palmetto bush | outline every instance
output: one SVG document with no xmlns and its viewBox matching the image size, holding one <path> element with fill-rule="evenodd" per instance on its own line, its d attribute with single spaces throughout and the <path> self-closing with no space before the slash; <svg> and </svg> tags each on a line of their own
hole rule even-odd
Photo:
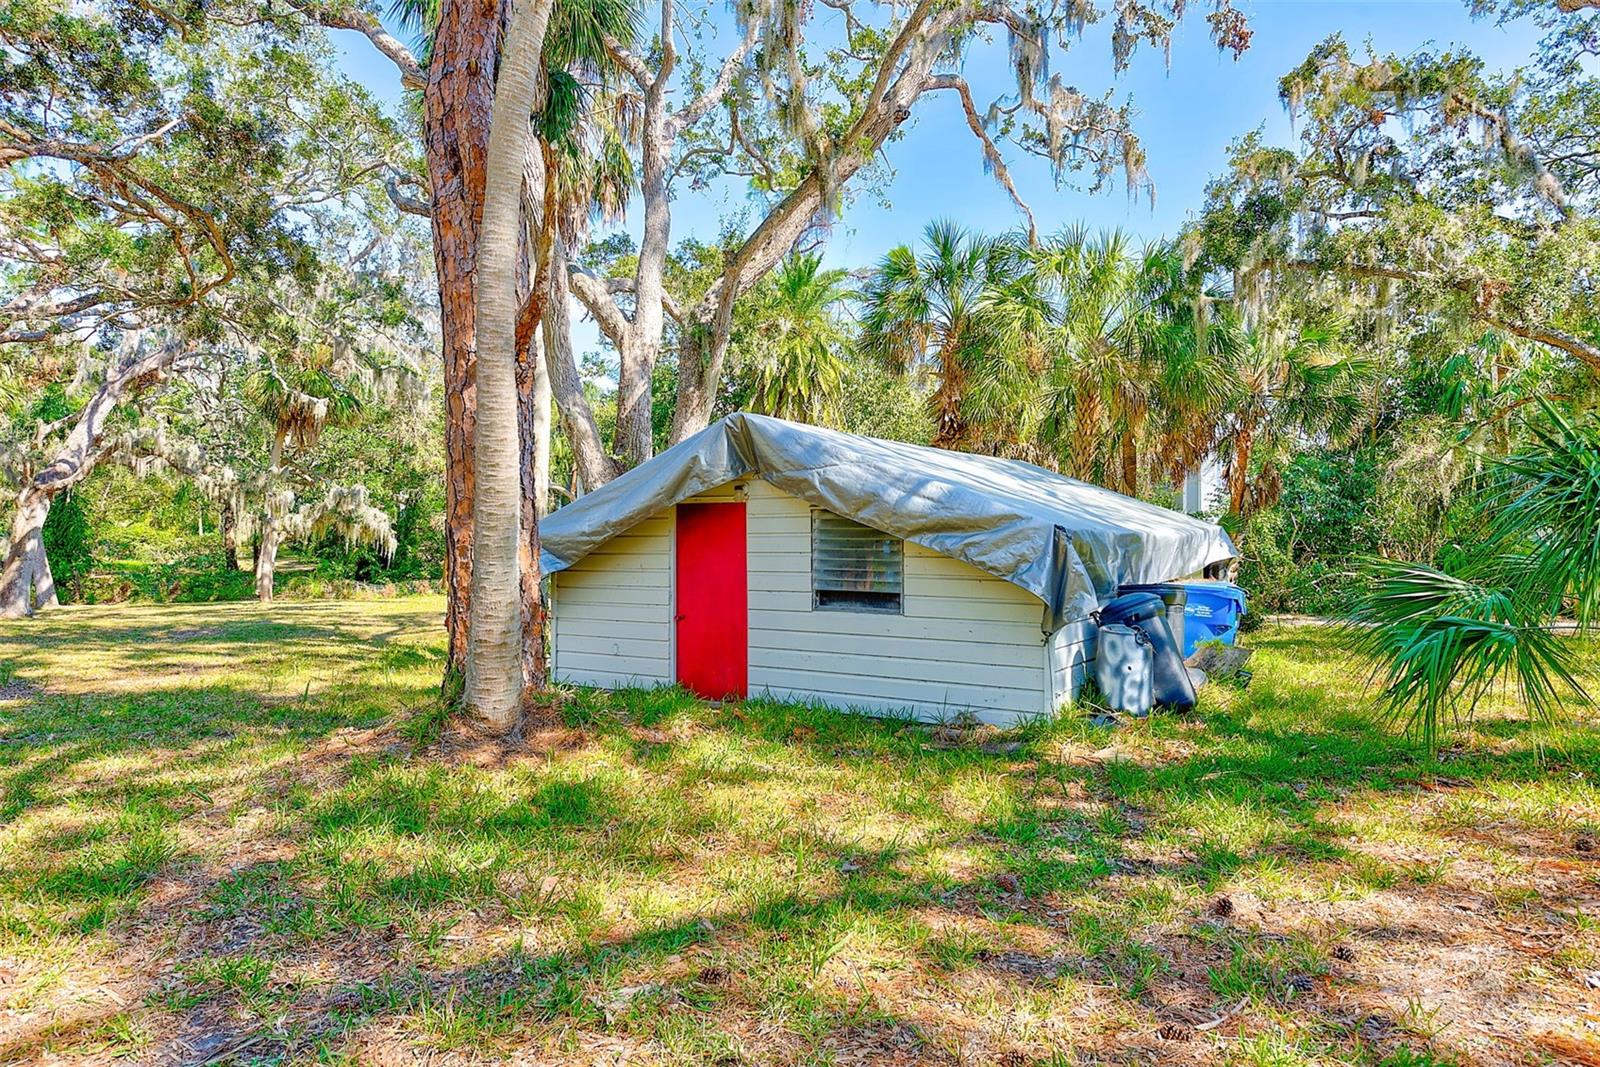
<svg viewBox="0 0 1600 1067">
<path fill-rule="evenodd" d="M 1446 554 L 1437 566 L 1387 561 L 1373 562 L 1370 589 L 1351 609 L 1349 630 L 1359 651 L 1374 663 L 1383 705 L 1434 749 L 1443 726 L 1469 716 L 1485 693 L 1498 686 L 1515 686 L 1528 712 L 1543 719 L 1555 715 L 1565 699 L 1588 700 L 1574 675 L 1572 642 L 1555 623 L 1568 612 L 1580 628 L 1590 627 L 1600 615 L 1600 421 L 1590 414 L 1579 421 L 1541 403 L 1541 418 L 1530 426 L 1531 444 L 1494 464 L 1480 493 L 1487 535 L 1471 547 Z"/>
</svg>

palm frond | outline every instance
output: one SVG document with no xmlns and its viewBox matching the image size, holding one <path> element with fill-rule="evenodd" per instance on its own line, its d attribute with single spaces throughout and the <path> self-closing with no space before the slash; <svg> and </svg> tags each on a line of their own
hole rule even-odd
<svg viewBox="0 0 1600 1067">
<path fill-rule="evenodd" d="M 1528 711 L 1542 719 L 1553 718 L 1565 696 L 1588 699 L 1574 675 L 1572 644 L 1548 629 L 1513 589 L 1419 564 L 1379 560 L 1368 564 L 1372 585 L 1344 621 L 1354 648 L 1374 665 L 1374 679 L 1382 688 L 1379 699 L 1389 714 L 1419 736 L 1430 751 L 1436 750 L 1444 726 L 1470 716 L 1485 693 L 1497 684 L 1513 683 Z"/>
<path fill-rule="evenodd" d="M 1569 598 L 1578 621 L 1587 626 L 1600 618 L 1600 421 L 1591 416 L 1580 421 L 1569 418 L 1541 398 L 1542 421 L 1533 420 L 1528 427 L 1534 439 L 1529 447 L 1498 462 L 1486 510 L 1492 516 L 1487 554 L 1524 560 L 1520 575 L 1526 596 L 1539 602 L 1553 616 Z"/>
</svg>

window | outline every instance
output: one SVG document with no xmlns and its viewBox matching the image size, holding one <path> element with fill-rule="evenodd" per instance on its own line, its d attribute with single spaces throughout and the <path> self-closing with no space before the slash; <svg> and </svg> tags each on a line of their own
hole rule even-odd
<svg viewBox="0 0 1600 1067">
<path fill-rule="evenodd" d="M 812 579 L 815 609 L 823 610 L 898 613 L 902 610 L 903 574 L 903 541 L 824 510 L 813 510 L 812 515 Z"/>
</svg>

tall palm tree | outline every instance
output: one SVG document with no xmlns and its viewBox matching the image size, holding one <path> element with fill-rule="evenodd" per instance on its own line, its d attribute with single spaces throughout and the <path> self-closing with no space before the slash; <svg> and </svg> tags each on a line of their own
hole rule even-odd
<svg viewBox="0 0 1600 1067">
<path fill-rule="evenodd" d="M 1306 437 L 1325 436 L 1336 440 L 1357 427 L 1370 368 L 1365 358 L 1346 346 L 1342 321 L 1326 318 L 1283 327 L 1269 326 L 1250 332 L 1233 367 L 1238 387 L 1223 442 L 1231 511 L 1243 517 L 1276 501 L 1282 490 L 1281 469 L 1289 448 Z"/>
<path fill-rule="evenodd" d="M 1239 387 L 1234 369 L 1243 352 L 1245 334 L 1227 291 L 1208 286 L 1187 264 L 1181 248 L 1172 242 L 1147 248 L 1141 274 L 1155 313 L 1153 330 L 1145 341 L 1146 363 L 1152 375 L 1153 413 L 1150 438 L 1151 468 L 1161 477 L 1175 483 L 1204 463 L 1220 442 Z"/>
<path fill-rule="evenodd" d="M 995 341 L 984 311 L 988 292 L 1003 280 L 1009 259 L 1003 243 L 967 232 L 950 220 L 939 220 L 927 226 L 920 249 L 900 245 L 884 255 L 864 286 L 860 345 L 863 352 L 899 373 L 929 369 L 937 380 L 928 400 L 935 423 L 934 445 L 947 448 L 972 444 L 972 429 L 963 407 L 972 383 L 972 370 Z"/>
<path fill-rule="evenodd" d="M 843 303 L 852 296 L 847 271 L 822 269 L 820 253 L 796 254 L 788 256 L 752 295 L 749 308 L 754 323 L 746 345 L 751 366 L 747 399 L 750 410 L 799 421 L 827 424 L 837 412 L 846 373 L 844 351 L 850 340 L 842 312 Z"/>
<path fill-rule="evenodd" d="M 1149 339 L 1159 330 L 1158 292 L 1144 283 L 1130 237 L 1118 231 L 1091 236 L 1077 229 L 1042 247 L 1034 266 L 1056 286 L 1061 314 L 1049 380 L 1053 408 L 1062 427 L 1069 470 L 1078 477 L 1094 477 L 1127 493 L 1137 492 L 1137 441 L 1147 422 L 1152 401 Z"/>
<path fill-rule="evenodd" d="M 555 0 L 514 0 L 501 54 L 485 164 L 486 181 L 477 273 L 477 404 L 473 449 L 476 482 L 473 505 L 473 553 L 467 658 L 464 694 L 467 707 L 495 729 L 508 730 L 519 724 L 525 687 L 542 686 L 543 678 L 524 678 L 522 554 L 522 488 L 516 368 L 516 322 L 518 310 L 518 255 L 522 232 L 523 173 L 533 135 L 529 119 L 539 102 L 543 47 Z"/>
<path fill-rule="evenodd" d="M 1138 490 L 1141 455 L 1140 445 L 1157 399 L 1156 380 L 1163 347 L 1178 338 L 1166 329 L 1170 295 L 1124 234 L 1113 232 L 1094 235 L 1075 227 L 1031 247 L 1013 247 L 1014 268 L 989 293 L 985 311 L 997 338 L 983 375 L 987 419 L 1019 426 L 1044 461 L 1082 478 L 1098 480 L 1130 493 Z"/>
</svg>

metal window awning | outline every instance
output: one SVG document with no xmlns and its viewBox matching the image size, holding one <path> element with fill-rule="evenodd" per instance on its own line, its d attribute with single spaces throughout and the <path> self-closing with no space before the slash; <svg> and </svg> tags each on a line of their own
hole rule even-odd
<svg viewBox="0 0 1600 1067">
<path fill-rule="evenodd" d="M 607 541 L 666 508 L 741 477 L 754 476 L 813 505 L 964 562 L 1026 590 L 1043 601 L 1046 632 L 1088 616 L 1122 584 L 1165 581 L 1190 575 L 1237 553 L 1222 527 L 1022 462 L 870 438 L 764 416 L 736 413 L 557 511 L 539 524 L 544 573 L 567 569 Z"/>
</svg>

